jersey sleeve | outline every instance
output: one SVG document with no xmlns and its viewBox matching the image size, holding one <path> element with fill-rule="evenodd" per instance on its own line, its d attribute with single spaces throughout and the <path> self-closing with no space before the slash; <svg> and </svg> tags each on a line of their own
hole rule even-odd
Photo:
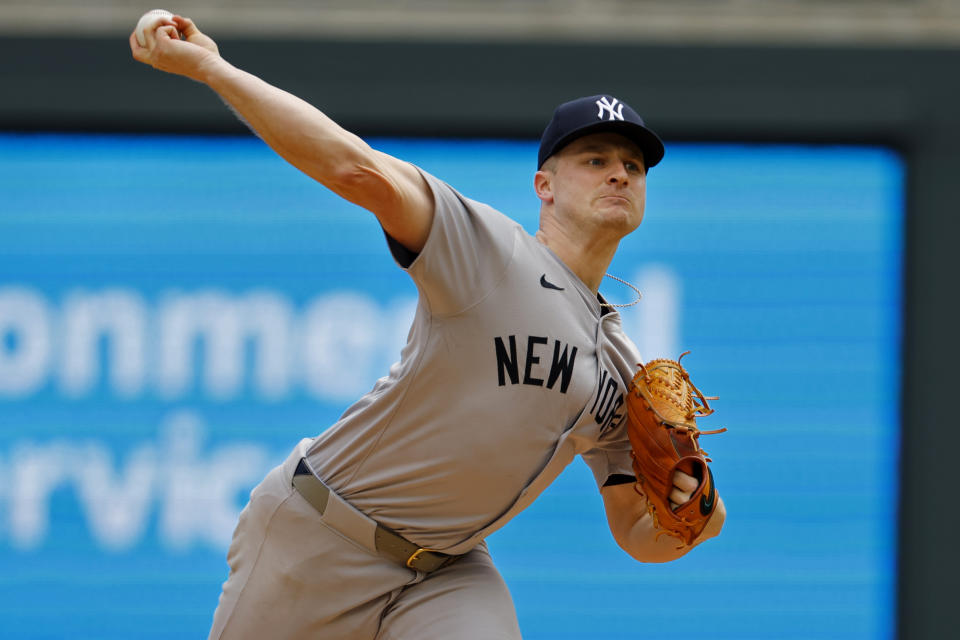
<svg viewBox="0 0 960 640">
<path fill-rule="evenodd" d="M 464 197 L 447 184 L 420 169 L 434 196 L 435 213 L 425 246 L 419 254 L 413 254 L 388 239 L 392 253 L 400 266 L 406 269 L 416 284 L 431 313 L 440 316 L 454 315 L 471 306 L 488 294 L 503 278 L 512 259 L 519 236 L 523 231 L 519 224 L 489 206 Z"/>
<path fill-rule="evenodd" d="M 610 430 L 606 435 L 602 436 L 596 447 L 582 453 L 582 457 L 591 470 L 598 487 L 603 487 L 612 476 L 635 476 L 632 464 L 631 447 L 625 425 Z"/>
<path fill-rule="evenodd" d="M 632 449 L 628 433 L 628 419 L 626 415 L 625 396 L 623 396 L 624 403 L 621 407 L 622 415 L 596 437 L 592 447 L 580 454 L 593 472 L 598 487 L 605 486 L 613 477 L 612 485 L 623 481 L 623 477 L 634 477 Z M 625 390 L 624 394 L 628 393 L 638 363 L 644 361 L 636 345 L 623 330 L 619 314 L 611 314 L 607 335 L 608 355 L 607 366 L 619 376 L 621 388 Z"/>
</svg>

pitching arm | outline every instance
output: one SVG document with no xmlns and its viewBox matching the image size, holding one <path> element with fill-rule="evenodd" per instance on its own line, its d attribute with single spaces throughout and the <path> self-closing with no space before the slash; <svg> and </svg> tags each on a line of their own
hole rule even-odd
<svg viewBox="0 0 960 640">
<path fill-rule="evenodd" d="M 209 86 L 275 151 L 290 163 L 342 197 L 374 213 L 387 233 L 411 251 L 418 252 L 423 248 L 433 219 L 433 197 L 425 180 L 413 166 L 373 149 L 357 136 L 345 130 L 320 111 L 299 98 L 231 65 L 221 57 L 214 41 L 200 31 L 191 19 L 175 16 L 153 32 L 146 34 L 146 46 L 140 46 L 133 33 L 129 38 L 134 59 L 164 71 L 188 77 Z M 183 34 L 184 40 L 178 39 L 176 30 Z"/>
<path fill-rule="evenodd" d="M 662 532 L 654 526 L 653 518 L 648 511 L 646 498 L 635 490 L 635 482 L 603 486 L 601 492 L 609 527 L 614 538 L 620 547 L 638 561 L 656 563 L 667 562 L 683 556 L 700 543 L 719 534 L 725 521 L 725 507 L 718 495 L 716 509 L 698 539 L 691 545 L 678 549 L 678 539 L 667 535 L 657 535 Z M 673 480 L 674 488 L 670 498 L 676 506 L 689 500 L 698 485 L 697 479 L 677 470 Z"/>
</svg>

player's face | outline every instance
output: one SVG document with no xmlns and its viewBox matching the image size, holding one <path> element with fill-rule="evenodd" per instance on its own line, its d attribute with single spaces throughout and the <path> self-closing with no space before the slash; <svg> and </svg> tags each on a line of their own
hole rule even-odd
<svg viewBox="0 0 960 640">
<path fill-rule="evenodd" d="M 642 221 L 645 204 L 646 173 L 642 151 L 635 143 L 617 133 L 596 133 L 577 139 L 555 155 L 551 163 L 552 171 L 551 189 L 555 214 L 559 220 L 567 220 L 586 232 L 591 227 L 600 227 L 624 235 L 636 229 Z"/>
</svg>

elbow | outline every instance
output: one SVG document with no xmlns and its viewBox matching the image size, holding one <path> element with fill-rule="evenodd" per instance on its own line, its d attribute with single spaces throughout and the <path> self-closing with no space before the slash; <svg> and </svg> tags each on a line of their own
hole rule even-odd
<svg viewBox="0 0 960 640">
<path fill-rule="evenodd" d="M 376 154 L 362 139 L 351 134 L 333 139 L 327 136 L 312 135 L 308 132 L 303 135 L 297 146 L 289 150 L 289 155 L 281 154 L 308 175 L 342 197 L 351 200 L 353 195 L 387 181 L 382 171 L 378 170 Z"/>
<path fill-rule="evenodd" d="M 630 557 L 639 562 L 647 564 L 661 564 L 673 561 L 683 556 L 692 549 L 694 545 L 687 545 L 678 539 L 665 535 L 664 538 L 654 545 L 631 546 L 622 544 L 620 546 Z"/>
<path fill-rule="evenodd" d="M 692 546 L 686 544 L 680 539 L 672 536 L 662 530 L 656 529 L 650 526 L 649 516 L 645 516 L 633 527 L 623 530 L 612 530 L 614 539 L 618 545 L 625 553 L 638 562 L 651 564 L 666 563 L 681 557 L 687 553 Z"/>
<path fill-rule="evenodd" d="M 338 153 L 327 156 L 330 163 L 326 171 L 332 184 L 327 185 L 337 191 L 356 192 L 371 188 L 371 186 L 388 182 L 384 173 L 378 165 L 375 153 L 365 142 L 358 138 L 351 138 Z"/>
<path fill-rule="evenodd" d="M 349 192 L 361 190 L 376 177 L 369 167 L 369 164 L 364 162 L 362 157 L 353 158 L 341 159 L 328 172 L 329 187 L 338 192 Z"/>
<path fill-rule="evenodd" d="M 338 166 L 332 176 L 331 184 L 327 185 L 337 194 L 354 203 L 377 212 L 391 210 L 398 207 L 401 199 L 400 188 L 385 172 L 378 169 L 373 163 L 361 158 L 357 158 Z"/>
<path fill-rule="evenodd" d="M 681 536 L 672 534 L 665 530 L 655 528 L 645 517 L 642 523 L 638 521 L 637 526 L 627 531 L 627 535 L 614 535 L 616 542 L 626 553 L 639 562 L 648 563 L 666 563 L 681 558 L 703 542 L 719 535 L 725 522 L 726 511 L 722 501 L 718 501 L 717 507 L 700 533 L 689 543 Z"/>
</svg>

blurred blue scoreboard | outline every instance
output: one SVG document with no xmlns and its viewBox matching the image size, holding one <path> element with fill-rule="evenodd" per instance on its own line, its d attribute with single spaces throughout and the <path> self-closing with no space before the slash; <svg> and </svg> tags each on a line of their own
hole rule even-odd
<svg viewBox="0 0 960 640">
<path fill-rule="evenodd" d="M 416 289 L 388 255 L 382 233 L 372 215 L 341 201 L 279 159 L 255 138 L 0 134 L 0 638 L 205 638 L 226 572 L 225 550 L 248 491 L 303 438 L 323 431 L 397 359 L 413 312 Z M 894 629 L 896 527 L 904 166 L 895 154 L 880 147 L 676 144 L 648 177 L 648 206 L 642 228 L 624 241 L 610 271 L 642 288 L 644 301 L 623 311 L 624 325 L 648 359 L 693 350 L 685 360 L 705 394 L 721 396 L 704 428 L 729 427 L 727 434 L 703 437 L 729 514 L 724 534 L 674 564 L 636 564 L 613 544 L 590 472 L 577 460 L 530 509 L 490 539 L 490 547 L 514 595 L 525 638 L 658 637 L 671 630 L 700 638 L 892 638 Z M 534 142 L 390 140 L 372 140 L 375 147 L 417 164 L 472 198 L 490 203 L 535 232 L 539 205 L 531 188 L 537 147 Z M 613 303 L 633 300 L 631 290 L 610 279 L 600 289 Z"/>
</svg>

